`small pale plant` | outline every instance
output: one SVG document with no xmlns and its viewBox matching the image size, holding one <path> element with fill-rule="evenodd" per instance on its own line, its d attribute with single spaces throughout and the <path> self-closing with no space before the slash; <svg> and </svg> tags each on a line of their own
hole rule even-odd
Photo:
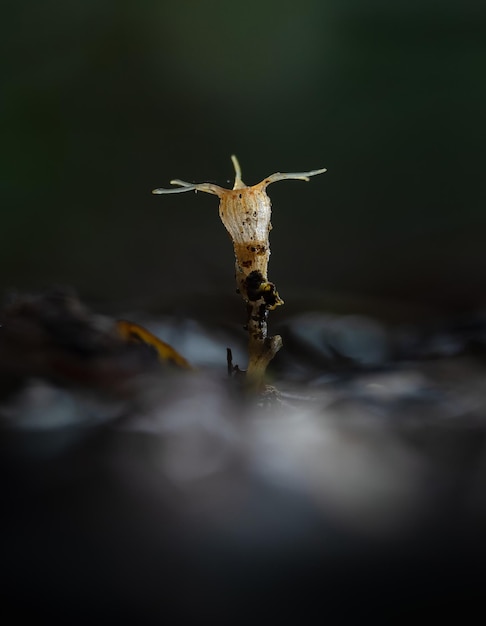
<svg viewBox="0 0 486 626">
<path fill-rule="evenodd" d="M 282 346 L 281 336 L 268 336 L 267 320 L 268 312 L 283 304 L 274 283 L 268 281 L 267 273 L 270 254 L 269 233 L 271 229 L 271 202 L 266 192 L 268 185 L 283 180 L 301 180 L 308 181 L 310 177 L 324 173 L 326 168 L 299 173 L 274 173 L 252 187 L 247 186 L 242 182 L 240 166 L 236 157 L 231 156 L 235 172 L 235 180 L 233 189 L 226 189 L 212 183 L 190 183 L 177 179 L 170 181 L 177 188 L 167 189 L 153 189 L 153 194 L 170 194 L 191 191 L 200 191 L 216 195 L 220 198 L 219 215 L 232 240 L 236 259 L 235 270 L 237 289 L 247 305 L 247 328 L 249 335 L 249 357 L 247 376 L 251 384 L 259 385 L 263 382 L 266 369 L 271 360 Z"/>
</svg>

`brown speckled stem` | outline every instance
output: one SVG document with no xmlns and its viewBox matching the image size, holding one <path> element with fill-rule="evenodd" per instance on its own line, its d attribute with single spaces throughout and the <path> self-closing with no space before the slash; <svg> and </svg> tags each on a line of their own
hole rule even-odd
<svg viewBox="0 0 486 626">
<path fill-rule="evenodd" d="M 249 360 L 247 372 L 248 383 L 253 387 L 259 388 L 263 386 L 266 370 L 270 362 L 282 346 L 282 340 L 279 335 L 268 337 L 267 321 L 268 311 L 261 302 L 248 303 L 248 317 L 247 328 L 249 335 Z"/>
</svg>

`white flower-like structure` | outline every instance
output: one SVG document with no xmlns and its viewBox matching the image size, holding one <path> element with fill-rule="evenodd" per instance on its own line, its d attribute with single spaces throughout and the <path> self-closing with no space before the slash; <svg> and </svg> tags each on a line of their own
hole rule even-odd
<svg viewBox="0 0 486 626">
<path fill-rule="evenodd" d="M 236 259 L 236 278 L 238 290 L 246 301 L 250 303 L 259 302 L 266 309 L 272 309 L 283 303 L 278 294 L 273 283 L 269 283 L 267 275 L 270 254 L 269 235 L 271 228 L 271 201 L 266 192 L 267 186 L 277 181 L 293 179 L 308 181 L 310 177 L 326 172 L 326 168 L 300 173 L 275 173 L 253 186 L 246 186 L 241 178 L 241 170 L 237 159 L 233 154 L 231 158 L 235 169 L 235 180 L 233 189 L 227 189 L 211 183 L 190 183 L 177 179 L 170 182 L 179 188 L 169 189 L 154 189 L 153 194 L 169 194 L 190 191 L 200 191 L 216 195 L 220 198 L 219 211 L 220 217 L 232 240 Z"/>
</svg>

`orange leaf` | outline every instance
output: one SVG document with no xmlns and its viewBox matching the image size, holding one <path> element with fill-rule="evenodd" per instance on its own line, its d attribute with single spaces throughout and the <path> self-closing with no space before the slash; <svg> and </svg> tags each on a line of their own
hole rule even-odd
<svg viewBox="0 0 486 626">
<path fill-rule="evenodd" d="M 156 351 L 161 362 L 170 362 L 184 369 L 193 369 L 187 360 L 168 344 L 160 339 L 140 325 L 126 320 L 117 320 L 117 329 L 120 336 L 130 342 L 146 344 L 153 347 Z"/>
</svg>

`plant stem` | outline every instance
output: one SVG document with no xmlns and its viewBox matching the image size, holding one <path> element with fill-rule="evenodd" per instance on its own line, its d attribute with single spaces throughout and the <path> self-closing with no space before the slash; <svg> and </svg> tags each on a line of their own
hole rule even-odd
<svg viewBox="0 0 486 626">
<path fill-rule="evenodd" d="M 247 377 L 249 386 L 259 389 L 264 385 L 264 381 L 266 370 L 270 362 L 282 346 L 282 338 L 278 335 L 269 338 L 267 323 L 268 311 L 263 304 L 257 302 L 247 304 L 248 316 L 247 328 L 249 335 L 249 342 L 248 346 L 249 354 L 249 360 L 247 372 Z"/>
</svg>

